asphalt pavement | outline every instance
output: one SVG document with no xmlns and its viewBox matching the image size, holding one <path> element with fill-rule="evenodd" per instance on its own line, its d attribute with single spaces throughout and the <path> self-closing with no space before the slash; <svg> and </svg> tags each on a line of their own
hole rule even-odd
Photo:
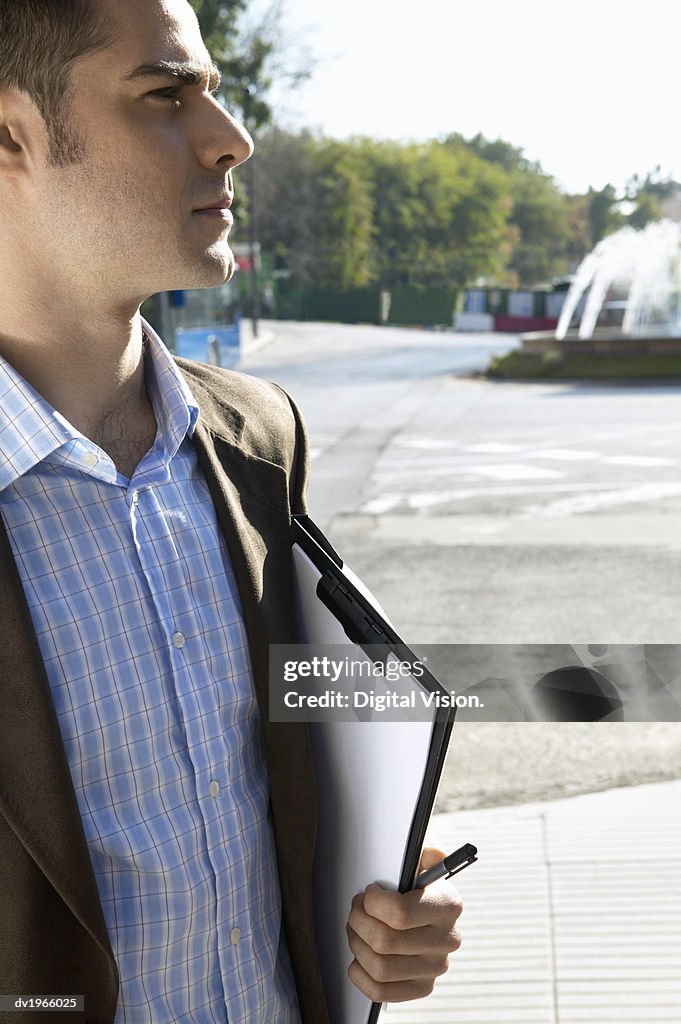
<svg viewBox="0 0 681 1024">
<path fill-rule="evenodd" d="M 674 644 L 679 642 L 681 557 L 681 457 L 679 442 L 681 388 L 677 385 L 527 384 L 491 382 L 474 376 L 494 353 L 504 353 L 519 342 L 510 335 L 470 335 L 352 325 L 267 322 L 270 341 L 245 357 L 241 368 L 285 385 L 299 403 L 308 424 L 313 457 L 310 487 L 310 511 L 348 563 L 374 592 L 399 630 L 411 644 Z M 478 723 L 456 728 L 437 806 L 444 810 L 535 800 L 681 777 L 681 722 L 559 724 Z"/>
<path fill-rule="evenodd" d="M 681 557 L 681 388 L 675 384 L 495 383 L 476 376 L 493 353 L 502 354 L 518 343 L 510 336 L 468 336 L 365 326 L 271 323 L 272 339 L 244 357 L 241 368 L 282 384 L 295 396 L 306 418 L 312 447 L 311 512 L 348 563 L 373 591 L 411 644 L 679 644 Z M 481 859 L 457 880 L 465 901 L 464 944 L 429 1000 L 390 1007 L 384 1019 L 399 1024 L 681 1024 L 681 722 L 457 723 L 430 831 L 432 841 L 449 851 L 469 840 L 479 846 Z"/>
</svg>

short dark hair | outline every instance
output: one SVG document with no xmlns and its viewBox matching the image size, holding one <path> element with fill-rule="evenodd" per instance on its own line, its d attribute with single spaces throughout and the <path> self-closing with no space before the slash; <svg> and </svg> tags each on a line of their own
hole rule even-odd
<svg viewBox="0 0 681 1024">
<path fill-rule="evenodd" d="M 83 140 L 72 123 L 70 108 L 70 71 L 75 61 L 91 52 L 106 46 L 111 40 L 108 24 L 98 7 L 97 0 L 0 0 L 0 83 L 24 91 L 33 99 L 45 122 L 50 143 L 50 162 L 57 166 L 77 162 L 83 155 Z"/>
</svg>

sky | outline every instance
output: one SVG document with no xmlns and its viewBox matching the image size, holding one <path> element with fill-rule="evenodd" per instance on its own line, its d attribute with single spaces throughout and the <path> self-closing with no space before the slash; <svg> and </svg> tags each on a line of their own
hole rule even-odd
<svg viewBox="0 0 681 1024">
<path fill-rule="evenodd" d="M 311 80 L 286 98 L 274 92 L 279 124 L 294 129 L 309 126 L 337 139 L 355 135 L 421 141 L 460 131 L 466 138 L 481 132 L 490 139 L 500 137 L 521 148 L 568 192 L 581 192 L 610 183 L 621 189 L 632 174 L 643 175 L 657 166 L 681 179 L 681 47 L 681 5 L 675 0 L 511 0 L 410 0 L 283 0 L 285 37 L 292 52 L 302 45 L 319 59 Z"/>
</svg>

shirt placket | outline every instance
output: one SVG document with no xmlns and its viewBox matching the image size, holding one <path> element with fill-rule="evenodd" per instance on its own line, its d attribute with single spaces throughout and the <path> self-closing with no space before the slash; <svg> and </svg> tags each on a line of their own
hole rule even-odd
<svg viewBox="0 0 681 1024">
<path fill-rule="evenodd" d="M 222 725 L 216 685 L 207 671 L 192 671 L 205 657 L 205 644 L 199 620 L 191 598 L 191 581 L 186 577 L 185 565 L 154 487 L 131 489 L 128 500 L 133 539 L 165 636 L 172 673 L 172 685 L 181 717 L 188 753 L 193 770 L 198 804 L 205 833 L 207 853 L 214 876 L 215 906 L 215 947 L 224 981 L 239 973 L 239 946 L 250 930 L 246 900 L 247 884 L 245 858 L 229 859 L 230 853 L 241 846 L 239 816 L 228 781 L 229 763 L 232 758 Z M 231 1022 L 243 1019 L 241 986 L 225 983 L 225 996 Z"/>
</svg>

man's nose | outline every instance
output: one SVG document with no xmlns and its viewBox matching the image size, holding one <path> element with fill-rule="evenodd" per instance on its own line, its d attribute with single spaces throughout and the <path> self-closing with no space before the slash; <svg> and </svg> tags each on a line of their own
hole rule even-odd
<svg viewBox="0 0 681 1024">
<path fill-rule="evenodd" d="M 203 163 L 210 167 L 223 166 L 231 169 L 245 162 L 253 153 L 254 145 L 250 134 L 244 126 L 215 100 L 213 100 L 210 118 L 202 127 L 202 140 L 200 144 L 200 156 Z"/>
</svg>

